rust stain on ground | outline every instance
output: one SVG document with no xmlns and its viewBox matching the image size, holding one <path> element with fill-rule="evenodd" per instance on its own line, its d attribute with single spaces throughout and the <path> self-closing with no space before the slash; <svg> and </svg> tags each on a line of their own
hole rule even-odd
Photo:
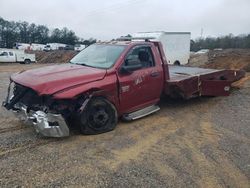
<svg viewBox="0 0 250 188">
<path fill-rule="evenodd" d="M 179 146 L 182 148 L 187 148 L 192 154 L 192 161 L 193 161 L 192 165 L 198 169 L 199 179 L 197 180 L 201 188 L 202 187 L 225 187 L 221 185 L 220 178 L 216 175 L 221 173 L 223 177 L 228 180 L 228 184 L 232 185 L 241 187 L 249 187 L 249 179 L 243 174 L 241 172 L 232 162 L 227 156 L 225 152 L 218 149 L 218 143 L 220 139 L 221 134 L 216 130 L 212 126 L 211 122 L 207 121 L 202 121 L 198 124 L 201 129 L 201 136 L 197 131 L 193 131 L 179 139 Z M 211 158 L 207 158 L 205 154 L 201 150 L 202 147 L 207 145 L 212 145 L 213 150 L 215 157 L 211 161 Z M 194 138 L 199 137 L 199 142 L 194 142 Z M 222 167 L 223 168 L 218 168 L 218 165 Z M 206 114 L 206 118 L 210 116 Z"/>
<path fill-rule="evenodd" d="M 169 124 L 169 120 L 165 117 L 160 117 L 162 118 L 158 118 L 150 124 L 149 124 L 145 127 L 144 125 L 143 130 L 134 130 L 130 135 L 131 139 L 132 139 L 136 140 L 135 144 L 132 145 L 127 148 L 111 151 L 114 155 L 115 159 L 105 161 L 106 164 L 113 170 L 118 168 L 120 164 L 130 162 L 130 160 L 136 160 L 140 159 L 140 155 L 148 150 L 153 146 L 157 144 L 157 142 L 161 139 L 163 135 L 166 136 L 173 133 L 177 131 L 178 127 L 173 125 L 174 124 Z"/>
</svg>

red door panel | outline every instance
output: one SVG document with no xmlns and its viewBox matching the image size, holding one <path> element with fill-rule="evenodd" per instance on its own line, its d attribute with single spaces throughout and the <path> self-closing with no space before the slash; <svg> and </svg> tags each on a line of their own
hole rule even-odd
<svg viewBox="0 0 250 188">
<path fill-rule="evenodd" d="M 136 70 L 138 71 L 134 71 L 132 74 L 119 76 L 119 88 L 120 104 L 123 112 L 124 111 L 130 111 L 130 109 L 135 107 L 139 105 L 147 100 L 145 94 L 144 96 L 145 88 L 146 76 L 142 70 Z"/>
<path fill-rule="evenodd" d="M 156 103 L 159 99 L 162 91 L 163 85 L 163 81 L 164 77 L 161 62 L 158 62 L 158 59 L 155 59 L 150 46 L 136 46 L 129 52 L 125 61 L 124 62 L 125 67 L 132 63 L 139 63 L 143 66 L 139 70 L 135 70 L 130 74 L 123 74 L 118 72 L 119 90 L 120 91 L 119 95 L 120 101 L 121 111 L 126 112 L 131 112 L 142 108 Z"/>
</svg>

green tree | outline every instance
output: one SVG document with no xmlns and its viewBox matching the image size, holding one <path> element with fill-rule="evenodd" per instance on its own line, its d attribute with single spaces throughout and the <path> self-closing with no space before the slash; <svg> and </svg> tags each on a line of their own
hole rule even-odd
<svg viewBox="0 0 250 188">
<path fill-rule="evenodd" d="M 50 35 L 50 40 L 48 41 L 53 42 L 60 43 L 61 42 L 62 34 L 61 30 L 57 28 L 53 30 L 51 36 Z"/>
<path fill-rule="evenodd" d="M 1 37 L 0 42 L 0 46 L 3 47 L 12 48 L 14 44 L 17 39 L 18 36 L 16 31 L 17 29 L 15 22 L 9 22 L 2 19 L 0 19 L 0 25 L 1 23 L 0 30 L 0 35 Z"/>
<path fill-rule="evenodd" d="M 28 37 L 30 37 L 29 28 L 28 29 L 29 25 L 28 22 L 19 22 L 18 21 L 17 26 L 19 30 L 19 40 L 17 41 L 24 43 L 28 43 L 30 42 L 30 38 Z"/>
</svg>

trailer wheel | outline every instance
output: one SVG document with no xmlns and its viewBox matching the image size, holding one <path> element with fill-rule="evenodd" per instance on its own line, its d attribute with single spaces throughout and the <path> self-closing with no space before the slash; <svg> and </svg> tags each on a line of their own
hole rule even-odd
<svg viewBox="0 0 250 188">
<path fill-rule="evenodd" d="M 30 64 L 31 62 L 31 60 L 29 59 L 25 59 L 24 62 L 24 64 Z"/>
<path fill-rule="evenodd" d="M 181 65 L 180 62 L 181 61 L 176 60 L 174 63 L 174 65 L 179 66 Z"/>
<path fill-rule="evenodd" d="M 117 113 L 116 109 L 112 103 L 103 98 L 95 98 L 90 101 L 89 102 L 87 106 L 80 115 L 80 124 L 81 132 L 84 134 L 98 134 L 110 131 L 114 129 L 116 127 L 117 123 Z"/>
</svg>

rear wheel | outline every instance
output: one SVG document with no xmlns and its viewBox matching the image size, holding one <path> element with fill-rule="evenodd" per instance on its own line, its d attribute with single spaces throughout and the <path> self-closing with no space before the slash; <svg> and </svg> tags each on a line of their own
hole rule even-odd
<svg viewBox="0 0 250 188">
<path fill-rule="evenodd" d="M 103 98 L 94 98 L 89 102 L 87 106 L 84 110 L 80 115 L 80 124 L 81 132 L 84 134 L 98 134 L 110 131 L 114 129 L 116 127 L 117 123 L 117 112 L 113 104 Z"/>
<path fill-rule="evenodd" d="M 24 62 L 24 64 L 30 64 L 31 62 L 31 60 L 29 59 L 25 59 Z"/>
</svg>

